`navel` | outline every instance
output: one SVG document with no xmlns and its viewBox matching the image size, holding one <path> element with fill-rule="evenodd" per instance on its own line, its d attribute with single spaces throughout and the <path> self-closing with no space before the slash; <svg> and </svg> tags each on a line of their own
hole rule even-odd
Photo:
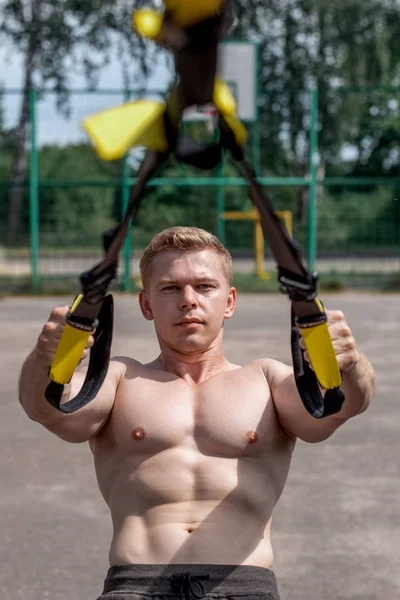
<svg viewBox="0 0 400 600">
<path fill-rule="evenodd" d="M 139 427 L 140 428 L 136 428 L 132 433 L 132 436 L 135 441 L 142 441 L 146 436 L 144 429 Z"/>
<path fill-rule="evenodd" d="M 257 433 L 253 431 L 249 431 L 247 434 L 247 440 L 249 444 L 255 444 L 258 440 L 258 435 Z"/>
</svg>

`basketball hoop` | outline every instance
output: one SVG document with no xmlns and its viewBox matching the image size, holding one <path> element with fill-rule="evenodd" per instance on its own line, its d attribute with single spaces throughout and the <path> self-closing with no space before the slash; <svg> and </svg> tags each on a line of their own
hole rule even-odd
<svg viewBox="0 0 400 600">
<path fill-rule="evenodd" d="M 218 113 L 217 109 L 214 104 L 209 103 L 204 105 L 199 105 L 196 107 L 198 112 L 207 115 L 214 116 Z"/>
<path fill-rule="evenodd" d="M 214 134 L 216 129 L 217 123 L 218 111 L 216 107 L 212 104 L 206 104 L 208 105 L 198 106 L 197 108 L 198 112 L 204 116 L 206 123 L 206 129 L 209 134 Z"/>
</svg>

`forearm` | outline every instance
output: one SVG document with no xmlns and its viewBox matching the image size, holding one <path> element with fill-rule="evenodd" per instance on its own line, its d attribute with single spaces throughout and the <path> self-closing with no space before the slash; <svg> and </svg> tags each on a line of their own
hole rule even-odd
<svg viewBox="0 0 400 600">
<path fill-rule="evenodd" d="M 21 372 L 19 383 L 19 400 L 27 415 L 33 420 L 42 423 L 46 423 L 58 416 L 62 418 L 63 414 L 53 407 L 45 398 L 45 390 L 49 382 L 48 372 L 49 368 L 43 361 L 39 359 L 35 348 L 24 362 Z M 62 402 L 67 402 L 70 396 L 71 385 L 65 385 Z"/>
<path fill-rule="evenodd" d="M 350 370 L 343 373 L 343 379 L 342 388 L 345 395 L 345 401 L 340 415 L 347 417 L 351 417 L 361 413 L 367 409 L 373 398 L 375 389 L 375 376 L 374 371 L 367 357 L 358 349 L 359 353 L 359 359 Z"/>
</svg>

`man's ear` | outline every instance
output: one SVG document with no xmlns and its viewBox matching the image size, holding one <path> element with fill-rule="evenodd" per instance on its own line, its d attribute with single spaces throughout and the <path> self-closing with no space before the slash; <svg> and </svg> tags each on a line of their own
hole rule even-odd
<svg viewBox="0 0 400 600">
<path fill-rule="evenodd" d="M 229 291 L 229 294 L 227 299 L 225 311 L 224 316 L 225 319 L 230 319 L 233 315 L 235 310 L 236 304 L 237 293 L 236 288 L 232 287 L 231 287 Z"/>
<path fill-rule="evenodd" d="M 146 320 L 152 321 L 154 317 L 152 312 L 148 298 L 144 290 L 139 291 L 139 304 L 143 315 Z"/>
</svg>

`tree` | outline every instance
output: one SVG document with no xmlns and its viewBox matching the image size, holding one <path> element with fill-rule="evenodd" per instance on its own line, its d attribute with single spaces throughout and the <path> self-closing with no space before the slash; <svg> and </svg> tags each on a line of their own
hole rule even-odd
<svg viewBox="0 0 400 600">
<path fill-rule="evenodd" d="M 320 92 L 320 145 L 324 163 L 337 163 L 343 143 L 352 135 L 351 143 L 358 141 L 362 98 L 339 96 L 337 89 L 344 86 L 398 85 L 400 77 L 400 43 L 398 33 L 400 22 L 400 0 L 338 0 L 334 2 L 327 0 L 270 0 L 267 4 L 262 0 L 237 0 L 237 26 L 233 36 L 257 39 L 261 41 L 261 80 L 264 144 L 264 153 L 269 170 L 276 173 L 279 168 L 287 173 L 288 161 L 294 175 L 302 175 L 308 170 L 309 150 L 307 142 L 309 127 L 309 89 L 316 84 Z"/>
<path fill-rule="evenodd" d="M 138 59 L 144 72 L 148 63 L 143 58 L 144 43 L 136 36 L 130 34 L 130 15 L 135 3 L 128 8 L 123 0 L 93 0 L 89 3 L 85 0 L 0 0 L 0 40 L 11 44 L 15 50 L 23 55 L 23 84 L 21 110 L 16 131 L 15 151 L 12 171 L 13 186 L 10 194 L 8 212 L 8 235 L 13 236 L 17 230 L 21 216 L 23 185 L 26 174 L 26 145 L 29 116 L 29 93 L 32 88 L 43 89 L 46 84 L 50 84 L 57 93 L 60 108 L 65 107 L 70 83 L 70 73 L 80 70 L 86 77 L 89 89 L 95 87 L 99 70 L 109 58 L 110 50 L 117 39 L 121 58 L 124 51 L 129 47 L 130 59 L 134 64 Z M 136 5 L 142 4 L 137 0 Z"/>
</svg>

